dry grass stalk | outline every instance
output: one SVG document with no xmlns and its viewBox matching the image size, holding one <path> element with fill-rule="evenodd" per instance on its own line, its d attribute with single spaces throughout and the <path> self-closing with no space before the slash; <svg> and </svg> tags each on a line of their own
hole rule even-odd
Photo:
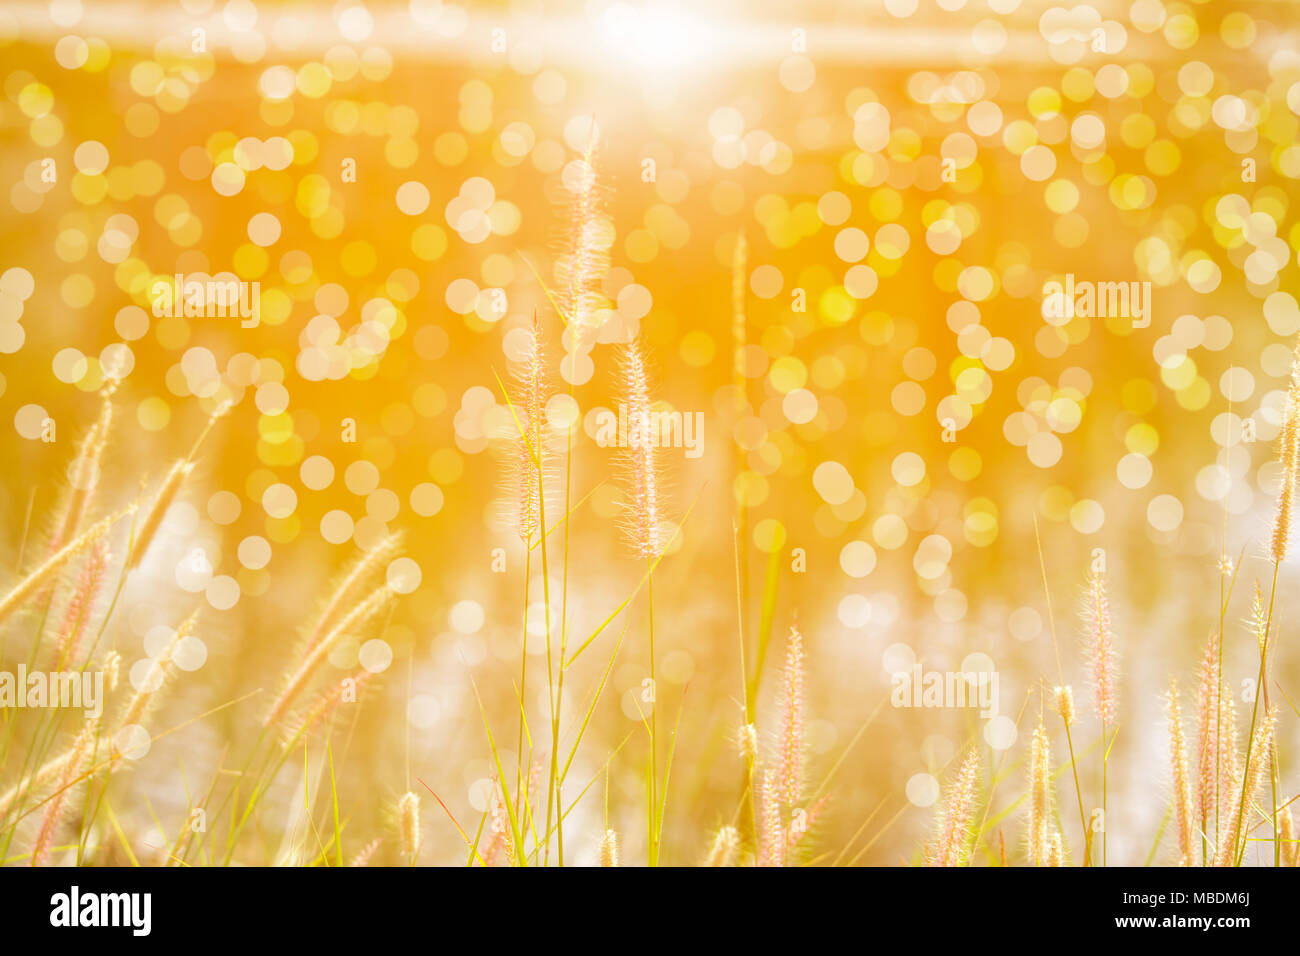
<svg viewBox="0 0 1300 956">
<path fill-rule="evenodd" d="M 494 779 L 488 809 L 489 822 L 487 842 L 478 854 L 485 866 L 506 865 L 510 860 L 512 838 L 509 817 L 503 792 L 499 779 Z M 524 795 L 518 808 L 522 816 L 527 816 L 522 809 L 533 806 L 539 777 L 544 765 L 541 760 L 530 760 Z"/>
<path fill-rule="evenodd" d="M 1050 775 L 1050 744 L 1046 730 L 1041 719 L 1032 737 L 1029 788 L 1029 853 L 1031 862 L 1038 867 L 1046 863 L 1048 852 L 1048 822 L 1051 810 Z"/>
<path fill-rule="evenodd" d="M 113 414 L 111 399 L 112 386 L 105 389 L 100 414 L 95 423 L 79 445 L 77 457 L 73 461 L 69 475 L 70 489 L 63 514 L 50 542 L 50 551 L 53 552 L 75 536 L 89 508 L 99 476 L 104 451 L 107 445 Z"/>
<path fill-rule="evenodd" d="M 413 864 L 421 848 L 421 838 L 419 804 L 418 796 L 413 791 L 407 791 L 400 799 L 398 804 L 399 826 L 399 846 L 401 856 Z"/>
<path fill-rule="evenodd" d="M 636 554 L 643 559 L 657 558 L 662 551 L 662 490 L 657 443 L 658 437 L 654 431 L 647 370 L 640 345 L 634 341 L 625 348 L 623 359 L 623 381 L 628 423 L 628 451 L 624 462 L 629 488 L 625 512 L 624 527 Z"/>
<path fill-rule="evenodd" d="M 379 588 L 347 614 L 332 631 L 316 643 L 287 681 L 284 689 L 271 707 L 263 721 L 263 726 L 270 726 L 281 718 L 314 674 L 316 670 L 338 642 L 351 633 L 363 626 L 386 605 L 395 592 L 385 584 Z"/>
<path fill-rule="evenodd" d="M 971 819 L 975 803 L 976 781 L 980 764 L 978 750 L 973 748 L 964 759 L 954 780 L 950 787 L 941 821 L 938 839 L 927 862 L 929 866 L 946 867 L 964 866 L 967 861 L 967 845 L 969 840 Z"/>
<path fill-rule="evenodd" d="M 1300 379 L 1300 364 L 1293 368 L 1286 401 L 1285 417 L 1280 438 L 1279 461 L 1284 471 L 1277 499 L 1276 511 L 1270 545 L 1270 558 L 1274 564 L 1280 564 L 1287 554 L 1296 481 L 1297 456 L 1300 452 Z"/>
<path fill-rule="evenodd" d="M 30 776 L 16 784 L 0 796 L 0 819 L 19 801 L 23 799 L 29 794 L 38 790 L 51 780 L 60 775 L 77 756 L 77 742 L 74 738 L 74 743 L 60 755 L 47 760 Z"/>
<path fill-rule="evenodd" d="M 1254 596 L 1250 619 L 1250 626 L 1257 639 L 1257 644 L 1262 654 L 1265 649 L 1269 627 L 1267 616 L 1264 606 L 1264 602 L 1262 590 L 1260 584 L 1257 580 L 1254 585 Z"/>
<path fill-rule="evenodd" d="M 373 548 L 365 551 L 355 560 L 340 582 L 331 588 L 331 597 L 318 619 L 304 646 L 304 653 L 310 652 L 335 623 L 342 608 L 355 599 L 357 589 L 377 570 L 399 553 L 402 539 L 401 532 L 388 535 Z"/>
<path fill-rule="evenodd" d="M 534 310 L 528 342 L 515 371 L 516 393 L 513 402 L 517 422 L 514 478 L 517 503 L 516 531 L 526 544 L 539 532 L 542 508 L 540 479 L 545 462 L 544 435 L 543 427 L 546 406 L 545 359 L 539 315 Z"/>
<path fill-rule="evenodd" d="M 1278 809 L 1277 820 L 1277 838 L 1281 844 L 1280 855 L 1281 865 L 1292 867 L 1297 866 L 1297 839 L 1293 817 L 1289 806 L 1284 806 Z"/>
<path fill-rule="evenodd" d="M 1277 718 L 1276 709 L 1271 709 L 1261 725 L 1257 728 L 1250 747 L 1249 768 L 1245 779 L 1236 781 L 1236 791 L 1232 798 L 1233 804 L 1228 810 L 1225 830 L 1219 844 L 1215 860 L 1215 866 L 1225 867 L 1235 865 L 1239 854 L 1239 841 L 1247 810 L 1254 801 L 1266 776 L 1274 741 L 1274 734 Z"/>
<path fill-rule="evenodd" d="M 1180 866 L 1189 866 L 1194 864 L 1196 826 L 1193 817 L 1193 804 L 1180 702 L 1176 680 L 1172 680 L 1166 704 L 1170 735 L 1171 766 L 1174 791 L 1174 815 L 1179 844 Z"/>
<path fill-rule="evenodd" d="M 350 690 L 358 699 L 363 688 L 373 675 L 362 667 L 350 677 L 332 684 L 319 694 L 313 702 L 297 720 L 287 721 L 282 731 L 282 738 L 287 744 L 309 735 L 344 699 L 345 692 Z"/>
<path fill-rule="evenodd" d="M 1221 756 L 1219 735 L 1220 727 L 1222 689 L 1218 671 L 1219 642 L 1217 632 L 1211 634 L 1201 661 L 1197 702 L 1198 766 L 1197 806 L 1201 832 L 1211 836 L 1216 814 Z"/>
<path fill-rule="evenodd" d="M 734 865 L 739 845 L 739 833 L 735 827 L 727 825 L 720 827 L 714 838 L 704 865 L 711 867 L 728 867 Z"/>
<path fill-rule="evenodd" d="M 137 529 L 133 543 L 127 557 L 126 570 L 130 571 L 138 566 L 151 545 L 167 511 L 174 502 L 185 480 L 194 467 L 192 462 L 184 458 L 174 464 L 163 481 L 151 507 Z"/>
<path fill-rule="evenodd" d="M 757 759 L 758 747 L 758 738 L 756 725 L 752 723 L 744 723 L 737 730 L 737 748 L 740 758 L 750 764 Z"/>
<path fill-rule="evenodd" d="M 1075 707 L 1072 689 L 1069 685 L 1055 687 L 1054 694 L 1056 708 L 1064 723 L 1067 728 L 1074 724 L 1075 714 Z"/>
<path fill-rule="evenodd" d="M 380 839 L 374 839 L 363 847 L 354 857 L 349 865 L 352 867 L 364 867 L 368 866 L 371 859 L 374 855 L 381 843 Z"/>
<path fill-rule="evenodd" d="M 602 837 L 599 854 L 601 867 L 620 867 L 620 854 L 618 834 L 614 829 L 607 829 Z"/>
<path fill-rule="evenodd" d="M 493 790 L 489 808 L 489 832 L 486 844 L 480 855 L 485 865 L 490 867 L 501 865 L 510 839 L 510 829 L 507 809 L 499 785 Z"/>
<path fill-rule="evenodd" d="M 803 787 L 804 717 L 803 682 L 804 653 L 802 635 L 796 627 L 791 627 L 789 636 L 782 684 L 779 795 L 787 806 L 794 807 L 799 801 Z"/>
<path fill-rule="evenodd" d="M 1117 715 L 1116 694 L 1115 658 L 1108 603 L 1102 572 L 1095 568 L 1091 574 L 1087 611 L 1092 638 L 1091 647 L 1092 674 L 1095 709 L 1101 725 L 1102 805 L 1102 821 L 1108 821 L 1108 767 L 1111 738 L 1109 728 L 1113 726 Z M 1101 834 L 1103 866 L 1108 863 L 1108 829 L 1104 825 Z"/>
<path fill-rule="evenodd" d="M 733 381 L 740 396 L 744 394 L 746 386 L 745 369 L 745 348 L 747 341 L 747 325 L 745 309 L 745 292 L 747 281 L 747 260 L 748 246 L 744 231 L 738 233 L 732 261 L 732 335 L 733 357 Z"/>
<path fill-rule="evenodd" d="M 85 552 L 108 532 L 112 525 L 122 513 L 102 519 L 59 550 L 12 588 L 0 601 L 0 624 L 8 619 L 33 594 L 45 586 L 54 582 L 59 572 L 71 559 Z"/>
<path fill-rule="evenodd" d="M 1103 725 L 1113 725 L 1116 717 L 1114 652 L 1108 604 L 1103 577 L 1099 572 L 1093 572 L 1090 581 L 1087 609 L 1092 641 L 1091 648 L 1092 674 L 1096 712 Z"/>
<path fill-rule="evenodd" d="M 1047 855 L 1047 866 L 1052 867 L 1062 867 L 1064 863 L 1063 841 L 1060 831 L 1054 829 L 1050 837 Z"/>
<path fill-rule="evenodd" d="M 803 839 L 812 828 L 823 809 L 829 801 L 831 795 L 827 794 L 822 797 L 807 809 L 796 808 L 791 814 L 790 824 L 786 830 L 786 839 L 784 851 L 784 859 L 788 861 L 793 858 L 795 851 Z"/>
<path fill-rule="evenodd" d="M 764 770 L 761 775 L 757 798 L 760 815 L 760 827 L 757 866 L 774 867 L 784 866 L 786 842 L 780 811 L 779 797 L 776 778 L 772 771 Z"/>
<path fill-rule="evenodd" d="M 612 229 L 601 213 L 602 189 L 594 162 L 599 131 L 593 119 L 589 143 L 578 165 L 572 167 L 578 172 L 569 213 L 570 221 L 565 253 L 556 264 L 561 283 L 564 317 L 570 326 L 570 348 L 576 352 L 580 347 L 578 339 L 582 330 L 594 324 L 592 319 L 602 302 L 597 285 L 607 268 L 609 244 L 612 240 Z"/>
<path fill-rule="evenodd" d="M 192 632 L 197 618 L 197 610 L 183 621 L 159 657 L 153 661 L 153 667 L 131 700 L 118 723 L 118 730 L 129 726 L 142 724 L 152 706 L 158 702 L 170 672 L 171 660 L 173 654 L 180 642 Z"/>
<path fill-rule="evenodd" d="M 1241 765 L 1242 754 L 1237 723 L 1237 707 L 1235 697 L 1226 692 L 1226 687 L 1220 698 L 1220 751 L 1218 795 L 1219 813 L 1221 827 L 1226 813 L 1230 813 L 1234 804 L 1233 794 L 1240 789 Z"/>
<path fill-rule="evenodd" d="M 90 750 L 98 730 L 98 719 L 92 718 L 87 720 L 74 742 L 60 774 L 55 793 L 48 802 L 31 856 L 31 866 L 41 866 L 46 862 L 56 830 L 62 818 L 69 794 L 80 770 L 86 754 Z"/>
<path fill-rule="evenodd" d="M 60 664 L 74 661 L 95 601 L 103 582 L 109 558 L 108 550 L 100 540 L 91 545 L 90 552 L 78 575 L 78 580 L 64 613 L 63 621 L 58 631 L 57 658 Z"/>
</svg>

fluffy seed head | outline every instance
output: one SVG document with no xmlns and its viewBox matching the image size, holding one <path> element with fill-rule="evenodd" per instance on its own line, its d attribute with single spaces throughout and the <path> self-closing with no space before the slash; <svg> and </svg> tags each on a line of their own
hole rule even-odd
<svg viewBox="0 0 1300 956">
<path fill-rule="evenodd" d="M 1237 709 L 1235 696 L 1229 692 L 1226 683 L 1220 697 L 1219 740 L 1219 767 L 1218 800 L 1220 807 L 1220 817 L 1231 810 L 1232 795 L 1240 789 L 1240 783 L 1242 754 L 1237 719 Z"/>
<path fill-rule="evenodd" d="M 105 682 L 110 692 L 115 691 L 118 683 L 121 658 L 120 653 L 116 651 L 111 651 L 107 657 L 103 666 L 103 670 L 105 674 Z"/>
<path fill-rule="evenodd" d="M 744 761 L 751 762 L 757 758 L 758 747 L 756 726 L 752 723 L 745 723 L 740 726 L 737 733 L 737 740 L 739 755 Z"/>
<path fill-rule="evenodd" d="M 1053 830 L 1049 843 L 1047 855 L 1047 866 L 1052 867 L 1060 867 L 1064 865 L 1063 843 L 1061 834 L 1059 830 Z"/>
<path fill-rule="evenodd" d="M 107 389 L 102 402 L 100 414 L 93 427 L 80 444 L 77 457 L 70 467 L 69 477 L 71 488 L 59 525 L 51 541 L 51 551 L 55 551 L 75 535 L 90 505 L 99 476 L 101 463 L 108 440 L 113 414 L 111 399 L 111 389 Z"/>
<path fill-rule="evenodd" d="M 618 836 L 616 831 L 612 829 L 607 829 L 602 838 L 600 846 L 600 867 L 620 867 L 620 853 Z"/>
<path fill-rule="evenodd" d="M 79 740 L 74 740 L 73 745 L 59 755 L 46 760 L 37 770 L 0 795 L 0 819 L 4 816 L 13 805 L 29 793 L 61 775 L 68 765 L 78 754 Z"/>
<path fill-rule="evenodd" d="M 657 558 L 663 551 L 662 527 L 662 499 L 663 491 L 658 458 L 657 437 L 653 432 L 654 427 L 645 360 L 639 343 L 635 341 L 626 347 L 623 358 L 623 384 L 628 424 L 628 450 L 624 464 L 627 482 L 624 522 L 626 532 L 637 556 L 647 559 Z"/>
<path fill-rule="evenodd" d="M 358 701 L 362 690 L 368 681 L 373 676 L 371 672 L 362 668 L 348 678 L 331 684 L 304 710 L 300 717 L 286 721 L 281 736 L 286 743 L 291 743 L 310 734 L 340 703 L 349 698 L 353 701 Z"/>
<path fill-rule="evenodd" d="M 413 791 L 406 791 L 399 800 L 398 806 L 399 820 L 399 845 L 402 858 L 412 862 L 419 851 L 421 842 L 420 835 L 419 800 Z"/>
<path fill-rule="evenodd" d="M 1220 841 L 1215 861 L 1215 866 L 1233 866 L 1237 860 L 1239 848 L 1239 839 L 1248 809 L 1253 805 L 1268 770 L 1274 741 L 1277 712 L 1275 707 L 1269 711 L 1251 742 L 1248 759 L 1249 765 L 1243 778 L 1238 779 L 1223 836 Z"/>
<path fill-rule="evenodd" d="M 1056 708 L 1064 723 L 1068 727 L 1073 724 L 1075 716 L 1075 707 L 1072 689 L 1068 684 L 1055 687 L 1054 693 Z"/>
<path fill-rule="evenodd" d="M 1046 863 L 1048 852 L 1048 823 L 1051 806 L 1050 783 L 1050 742 L 1045 728 L 1041 720 L 1032 737 L 1029 788 L 1029 829 L 1030 857 L 1034 865 L 1042 866 Z"/>
<path fill-rule="evenodd" d="M 793 857 L 795 851 L 807 833 L 812 829 L 821 813 L 830 800 L 830 794 L 825 794 L 808 808 L 795 808 L 790 811 L 789 825 L 786 829 L 786 839 L 784 851 L 784 859 L 789 860 Z"/>
<path fill-rule="evenodd" d="M 593 119 L 590 139 L 582 157 L 573 161 L 566 167 L 563 179 L 570 196 L 569 211 L 569 230 L 564 243 L 564 249 L 556 263 L 563 314 L 572 334 L 570 347 L 577 350 L 579 332 L 593 326 L 592 316 L 605 304 L 598 288 L 600 281 L 608 269 L 609 249 L 614 237 L 612 224 L 602 212 L 603 190 L 595 160 L 600 130 Z"/>
<path fill-rule="evenodd" d="M 1257 580 L 1254 586 L 1254 594 L 1250 622 L 1251 629 L 1256 637 L 1259 648 L 1263 653 L 1268 637 L 1269 623 L 1265 612 L 1262 591 L 1260 584 Z"/>
<path fill-rule="evenodd" d="M 514 368 L 515 392 L 512 402 L 514 417 L 514 496 L 516 500 L 515 527 L 522 541 L 529 542 L 539 529 L 541 517 L 541 476 L 545 468 L 544 424 L 546 401 L 544 346 L 538 313 L 534 311 L 533 319 L 522 351 Z"/>
<path fill-rule="evenodd" d="M 123 713 L 118 725 L 118 730 L 133 725 L 142 724 L 150 710 L 159 700 L 172 666 L 171 659 L 178 645 L 193 632 L 198 612 L 196 611 L 183 621 L 177 628 L 172 637 L 159 657 L 153 661 L 150 675 L 141 685 Z"/>
<path fill-rule="evenodd" d="M 46 585 L 53 583 L 59 571 L 73 558 L 83 553 L 106 534 L 119 515 L 114 515 L 101 520 L 61 548 L 10 590 L 0 601 L 0 624 L 23 605 L 28 597 Z"/>
<path fill-rule="evenodd" d="M 263 726 L 269 726 L 282 717 L 325 658 L 342 639 L 353 634 L 367 623 L 386 606 L 395 593 L 387 584 L 379 588 L 345 615 L 333 629 L 316 643 L 287 681 L 284 689 L 271 707 L 263 721 Z"/>
<path fill-rule="evenodd" d="M 735 827 L 729 826 L 722 826 L 715 835 L 707 857 L 705 865 L 709 867 L 724 867 L 733 866 L 739 844 L 739 834 Z"/>
<path fill-rule="evenodd" d="M 1197 768 L 1198 773 L 1197 806 L 1201 830 L 1208 834 L 1213 827 L 1219 776 L 1222 760 L 1219 732 L 1221 715 L 1223 709 L 1218 657 L 1219 649 L 1218 634 L 1211 632 L 1200 666 L 1197 703 L 1197 727 L 1198 735 Z"/>
<path fill-rule="evenodd" d="M 787 651 L 782 684 L 782 727 L 780 757 L 780 796 L 787 806 L 794 807 L 799 801 L 803 787 L 804 714 L 803 683 L 804 652 L 802 635 L 796 627 L 791 627 L 787 645 Z"/>
<path fill-rule="evenodd" d="M 54 796 L 48 801 L 30 861 L 32 866 L 41 866 L 46 862 L 56 830 L 62 818 L 70 789 L 93 742 L 98 729 L 98 718 L 90 718 L 85 724 L 75 741 L 60 775 Z"/>
<path fill-rule="evenodd" d="M 1174 812 L 1179 844 L 1180 865 L 1191 865 L 1195 846 L 1195 831 L 1190 777 L 1187 760 L 1180 702 L 1176 680 L 1171 680 L 1167 703 L 1167 715 L 1169 724 L 1172 779 L 1174 790 Z"/>
<path fill-rule="evenodd" d="M 343 609 L 356 599 L 359 590 L 381 566 L 386 566 L 391 559 L 401 552 L 402 534 L 398 532 L 388 535 L 374 547 L 361 553 L 352 563 L 341 579 L 330 588 L 331 596 L 309 636 L 304 649 L 304 653 L 311 651 L 322 637 L 335 625 Z"/>
<path fill-rule="evenodd" d="M 1296 484 L 1297 456 L 1300 452 L 1300 361 L 1293 368 L 1286 403 L 1286 408 L 1279 448 L 1279 460 L 1283 474 L 1278 494 L 1270 551 L 1271 560 L 1276 564 L 1284 560 L 1288 549 L 1292 510 Z M 1300 342 L 1296 348 L 1300 352 Z"/>
<path fill-rule="evenodd" d="M 1281 844 L 1280 855 L 1281 865 L 1293 867 L 1297 865 L 1297 837 L 1293 817 L 1289 806 L 1284 806 L 1278 810 L 1277 831 L 1278 839 Z"/>
<path fill-rule="evenodd" d="M 80 570 L 75 588 L 65 610 L 59 634 L 57 655 L 61 666 L 65 663 L 75 661 L 80 643 L 105 575 L 109 554 L 102 541 L 97 541 L 91 546 L 89 555 Z"/>
<path fill-rule="evenodd" d="M 928 865 L 943 867 L 961 866 L 966 864 L 971 818 L 975 803 L 976 783 L 979 767 L 979 752 L 973 748 L 963 761 L 949 791 L 937 838 Z"/>
<path fill-rule="evenodd" d="M 380 840 L 375 838 L 358 852 L 349 865 L 352 867 L 364 867 L 368 866 L 370 860 L 380 845 Z"/>
<path fill-rule="evenodd" d="M 774 773 L 766 769 L 761 775 L 757 799 L 759 811 L 759 850 L 757 862 L 758 866 L 775 867 L 785 866 L 786 836 L 781 818 L 777 780 Z"/>
<path fill-rule="evenodd" d="M 1103 724 L 1113 724 L 1116 718 L 1114 649 L 1107 598 L 1103 579 L 1099 572 L 1094 572 L 1090 580 L 1087 608 L 1087 615 L 1091 637 L 1091 660 L 1096 712 Z"/>
<path fill-rule="evenodd" d="M 135 538 L 127 557 L 126 566 L 127 571 L 136 568 L 149 548 L 168 509 L 175 500 L 186 478 L 193 469 L 193 463 L 187 460 L 182 460 L 174 464 L 165 478 L 151 507 L 136 530 Z"/>
<path fill-rule="evenodd" d="M 502 788 L 499 780 L 495 780 L 489 803 L 489 832 L 485 847 L 481 853 L 483 866 L 499 866 L 510 837 L 510 826 Z"/>
</svg>

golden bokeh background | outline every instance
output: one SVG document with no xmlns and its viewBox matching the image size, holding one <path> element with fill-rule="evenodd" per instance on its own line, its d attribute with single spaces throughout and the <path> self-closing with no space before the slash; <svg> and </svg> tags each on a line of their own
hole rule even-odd
<svg viewBox="0 0 1300 956">
<path fill-rule="evenodd" d="M 356 555 L 399 533 L 403 560 L 380 571 L 402 594 L 333 650 L 312 693 L 361 669 L 375 672 L 357 703 L 340 705 L 285 762 L 229 859 L 243 864 L 316 861 L 319 835 L 300 815 L 305 765 L 316 826 L 328 828 L 331 758 L 348 857 L 380 838 L 374 862 L 400 863 L 394 815 L 403 792 L 421 797 L 424 864 L 463 864 L 478 826 L 497 772 L 482 718 L 492 727 L 504 767 L 514 767 L 526 556 L 509 518 L 514 421 L 505 398 L 536 312 L 548 358 L 549 524 L 563 515 L 564 427 L 576 410 L 570 517 L 548 539 L 552 623 L 578 646 L 640 585 L 645 568 L 624 541 L 617 452 L 594 441 L 599 413 L 620 401 L 621 345 L 637 337 L 650 360 L 652 398 L 703 420 L 702 455 L 660 450 L 673 543 L 653 574 L 660 773 L 676 726 L 661 861 L 700 863 L 718 826 L 744 818 L 742 641 L 749 672 L 769 647 L 755 699 L 761 754 L 778 747 L 780 665 L 792 622 L 806 638 L 808 790 L 824 792 L 805 862 L 920 863 L 940 792 L 971 745 L 982 751 L 988 808 L 974 861 L 1025 863 L 1022 804 L 1029 737 L 1056 684 L 1071 683 L 1080 702 L 1082 802 L 1099 803 L 1101 775 L 1080 612 L 1089 572 L 1103 559 L 1119 663 L 1119 729 L 1108 765 L 1110 862 L 1176 864 L 1163 701 L 1170 675 L 1191 689 L 1206 638 L 1218 628 L 1223 555 L 1240 569 L 1226 612 L 1225 677 L 1245 726 L 1259 654 L 1247 622 L 1255 579 L 1268 591 L 1277 455 L 1296 334 L 1300 83 L 1293 2 L 1050 4 L 1033 0 L 693 3 L 86 2 L 11 3 L 0 14 L 0 432 L 6 581 L 35 567 L 110 376 L 115 420 L 94 487 L 93 516 L 152 497 L 172 464 L 203 442 L 143 564 L 126 579 L 97 649 L 121 654 L 124 695 L 181 620 L 198 609 L 195 640 L 150 728 L 149 752 L 113 770 L 104 812 L 69 810 L 88 835 L 58 842 L 65 861 L 165 863 L 202 792 L 215 804 L 238 776 L 295 651 Z M 560 723 L 567 749 L 623 635 L 564 788 L 566 862 L 594 864 L 606 828 L 619 832 L 625 864 L 645 862 L 645 588 L 569 668 Z M 890 706 L 890 675 L 917 660 L 928 670 L 996 672 L 1000 713 Z M 180 273 L 259 283 L 260 320 L 154 315 L 153 283 Z M 1042 286 L 1071 274 L 1081 281 L 1150 283 L 1150 320 L 1044 316 Z M 543 784 L 550 752 L 543 572 L 537 547 L 528 563 L 529 678 L 523 701 Z M 567 332 L 553 296 L 573 269 L 574 210 L 590 172 L 596 203 L 584 235 L 596 254 L 579 337 Z M 29 755 L 76 725 L 6 711 L 0 783 L 19 781 Z M 1292 700 L 1294 571 L 1282 563 L 1273 695 Z M 1067 766 L 1056 781 L 1059 818 L 1075 863 L 1084 846 Z M 1295 712 L 1283 702 L 1278 749 L 1282 793 L 1294 791 Z M 6 623 L 6 669 L 34 646 L 39 614 Z M 212 822 L 184 859 L 221 862 L 226 821 Z M 3 862 L 20 862 L 39 822 L 33 813 L 10 835 Z M 1054 724 L 1054 767 L 1069 758 Z M 127 521 L 111 545 L 120 565 Z"/>
</svg>

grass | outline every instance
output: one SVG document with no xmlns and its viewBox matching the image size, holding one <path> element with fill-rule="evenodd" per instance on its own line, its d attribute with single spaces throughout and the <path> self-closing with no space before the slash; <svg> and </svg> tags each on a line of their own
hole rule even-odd
<svg viewBox="0 0 1300 956">
<path fill-rule="evenodd" d="M 1292 380 L 1277 464 L 1283 476 L 1267 559 L 1248 541 L 1230 562 L 1228 507 L 1223 507 L 1215 604 L 1195 735 L 1184 733 L 1177 679 L 1195 660 L 1164 658 L 1175 716 L 1171 768 L 1134 766 L 1153 735 L 1134 706 L 1156 700 L 1154 687 L 1120 688 L 1117 662 L 1145 653 L 1138 583 L 1100 571 L 1076 580 L 1078 535 L 1044 533 L 1042 499 L 1014 515 L 1032 523 L 1036 556 L 981 576 L 969 564 L 907 590 L 881 578 L 845 586 L 826 541 L 874 535 L 877 518 L 897 519 L 905 537 L 963 535 L 937 487 L 940 469 L 867 498 L 889 441 L 831 434 L 836 416 L 854 420 L 852 380 L 874 377 L 896 326 L 899 341 L 924 334 L 887 310 L 861 316 L 832 283 L 820 314 L 785 303 L 802 285 L 747 301 L 757 264 L 769 270 L 795 222 L 810 242 L 834 220 L 839 192 L 754 223 L 740 217 L 711 251 L 730 294 L 680 310 L 655 302 L 634 322 L 618 293 L 638 285 L 616 256 L 595 119 L 587 146 L 566 157 L 562 236 L 551 259 L 494 253 L 491 267 L 537 294 L 531 322 L 466 319 L 474 335 L 505 350 L 512 374 L 494 375 L 491 430 L 466 422 L 435 453 L 433 429 L 408 429 L 410 448 L 366 435 L 360 458 L 416 454 L 447 489 L 445 521 L 421 532 L 445 553 L 422 593 L 409 598 L 388 579 L 391 563 L 432 543 L 415 533 L 368 536 L 357 518 L 349 554 L 295 545 L 315 519 L 256 511 L 268 478 L 300 479 L 309 431 L 333 428 L 321 409 L 265 410 L 272 388 L 245 404 L 162 377 L 174 402 L 183 455 L 123 430 L 150 409 L 158 383 L 105 382 L 91 424 L 55 470 L 62 493 L 47 507 L 35 488 L 27 495 L 0 597 L 0 661 L 110 678 L 103 714 L 87 720 L 68 707 L 0 711 L 0 863 L 155 866 L 421 864 L 561 867 L 581 864 L 786 866 L 931 865 L 1288 864 L 1279 813 L 1297 799 L 1288 750 L 1297 714 L 1287 695 L 1289 618 L 1286 558 L 1299 445 L 1300 385 Z M 1005 675 L 1027 691 L 1000 724 L 899 713 L 877 701 L 879 641 L 961 659 L 982 620 L 973 613 L 932 641 L 924 602 L 956 588 L 969 571 L 975 598 L 1000 608 L 1014 596 L 979 592 L 979 580 L 1040 579 L 1051 645 L 1006 652 Z M 647 371 L 656 355 L 706 370 L 717 356 L 731 390 L 714 398 L 725 452 L 691 469 L 647 442 L 609 453 L 581 440 L 606 390 L 645 417 L 701 397 L 685 379 L 658 388 Z M 486 539 L 476 514 L 483 472 L 470 459 L 479 441 L 504 451 L 518 514 L 501 583 L 475 565 Z M 192 537 L 223 557 L 246 600 L 229 615 L 206 592 L 177 585 L 174 553 Z M 862 501 L 779 501 L 815 458 L 853 454 Z M 256 464 L 235 496 L 252 515 L 217 522 L 211 475 L 221 456 L 249 452 L 238 429 L 250 424 Z M 575 369 L 597 345 L 627 348 L 624 366 L 588 383 Z M 655 202 L 630 247 L 641 252 L 674 230 L 669 202 Z M 352 474 L 336 500 L 380 514 L 386 493 Z M 873 631 L 849 634 L 834 605 L 845 594 L 868 602 Z M 1238 583 L 1261 573 L 1259 622 L 1237 627 Z M 254 391 L 292 379 L 275 358 L 258 356 L 244 386 Z M 1063 595 L 1082 589 L 1087 622 L 1076 633 L 1058 620 Z M 362 658 L 373 642 L 398 651 L 398 681 Z M 421 395 L 426 410 L 456 397 L 459 367 Z M 436 696 L 437 722 L 412 745 L 417 698 Z M 818 398 L 817 417 L 795 424 L 784 403 L 799 391 Z M 1180 652 L 1201 640 L 1199 605 L 1189 599 L 1188 633 L 1169 636 Z M 1195 775 L 1196 801 L 1158 797 L 1180 773 Z M 484 621 L 446 623 L 461 596 L 472 596 Z M 275 553 L 269 570 L 238 555 L 255 537 Z M 799 347 L 838 332 L 852 334 L 807 363 Z M 1224 704 L 1244 682 L 1253 686 L 1248 721 Z M 270 606 L 290 608 L 284 634 L 259 617 Z M 419 321 L 413 305 L 389 329 L 395 342 Z M 186 646 L 201 639 L 211 664 L 190 669 Z M 128 480 L 90 480 L 103 465 L 133 473 Z M 1090 713 L 1073 701 L 1090 681 L 1097 692 Z M 762 350 L 769 369 L 751 375 L 749 349 Z M 1113 635 L 1104 588 L 1118 585 Z M 1069 635 L 1087 646 L 1077 660 L 1061 650 Z M 710 309 L 724 317 L 725 334 L 707 334 Z M 953 374 L 983 370 L 965 352 Z M 880 192 L 869 209 L 889 209 L 892 193 Z M 386 411 L 400 425 L 406 395 Z M 1174 847 L 1190 832 L 1200 854 Z M 486 362 L 464 378 L 487 381 Z"/>
</svg>

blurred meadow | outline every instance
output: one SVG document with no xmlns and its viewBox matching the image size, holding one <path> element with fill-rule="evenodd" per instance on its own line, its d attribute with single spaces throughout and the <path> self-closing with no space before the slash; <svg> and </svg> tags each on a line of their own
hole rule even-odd
<svg viewBox="0 0 1300 956">
<path fill-rule="evenodd" d="M 15 1 L 0 11 L 0 595 L 0 668 L 104 674 L 103 715 L 8 702 L 0 674 L 0 863 L 109 865 L 1296 864 L 1290 802 L 1300 790 L 1295 556 L 1287 553 L 1300 412 L 1295 366 L 1300 144 L 1300 10 L 1294 2 L 1101 2 L 1064 8 L 1033 0 L 361 3 Z M 1044 284 L 1148 284 L 1147 314 L 1050 314 Z M 256 297 L 256 319 L 158 308 L 176 278 L 236 284 Z M 637 435 L 636 421 L 675 411 L 699 430 Z M 934 699 L 898 693 L 928 673 L 952 676 Z"/>
</svg>

